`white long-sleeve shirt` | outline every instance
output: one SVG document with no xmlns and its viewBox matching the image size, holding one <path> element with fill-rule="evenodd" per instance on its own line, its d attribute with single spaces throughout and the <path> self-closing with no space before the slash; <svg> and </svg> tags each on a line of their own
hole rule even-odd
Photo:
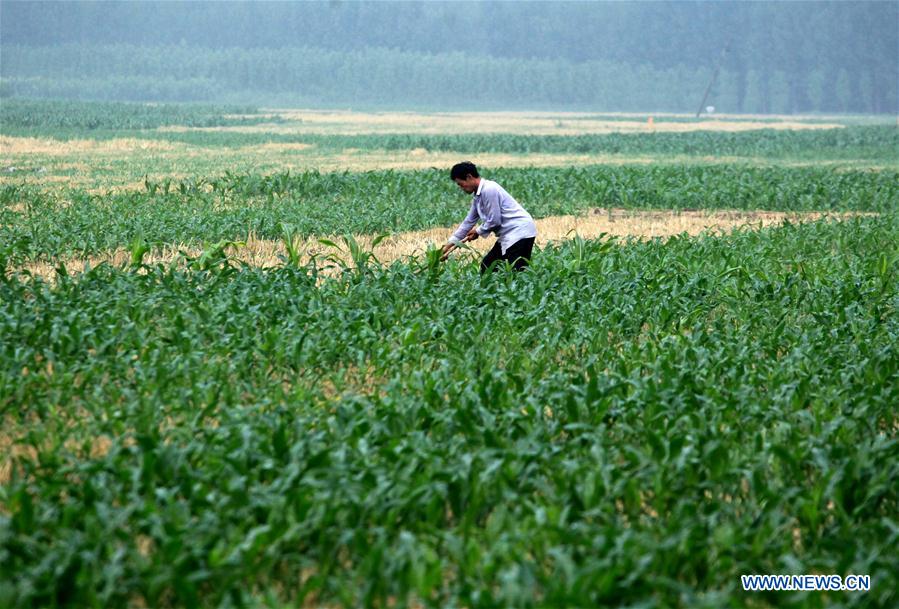
<svg viewBox="0 0 899 609">
<path fill-rule="evenodd" d="M 500 242 L 502 254 L 512 245 L 521 239 L 537 236 L 536 225 L 531 215 L 507 192 L 498 183 L 482 178 L 472 200 L 471 208 L 464 220 L 450 238 L 449 242 L 458 245 L 472 227 L 480 220 L 482 224 L 476 229 L 479 237 L 485 237 L 492 232 L 496 234 Z"/>
</svg>

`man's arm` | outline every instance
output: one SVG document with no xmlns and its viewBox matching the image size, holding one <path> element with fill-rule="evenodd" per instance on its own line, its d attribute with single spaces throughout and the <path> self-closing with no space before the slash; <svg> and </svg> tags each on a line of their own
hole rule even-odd
<svg viewBox="0 0 899 609">
<path fill-rule="evenodd" d="M 482 237 L 485 237 L 501 226 L 501 214 L 500 193 L 493 189 L 484 191 L 482 195 L 483 204 L 482 208 L 484 211 L 484 220 L 477 229 L 477 234 Z"/>
<path fill-rule="evenodd" d="M 458 246 L 465 242 L 473 240 L 477 234 L 474 228 L 478 218 L 478 214 L 476 206 L 473 202 L 469 211 L 466 217 L 449 239 L 443 247 L 440 260 L 443 261 L 447 259 L 449 254 Z"/>
<path fill-rule="evenodd" d="M 466 217 L 449 239 L 449 243 L 456 245 L 464 240 L 469 232 L 475 225 L 479 216 L 475 203 L 473 201 L 471 207 Z"/>
</svg>

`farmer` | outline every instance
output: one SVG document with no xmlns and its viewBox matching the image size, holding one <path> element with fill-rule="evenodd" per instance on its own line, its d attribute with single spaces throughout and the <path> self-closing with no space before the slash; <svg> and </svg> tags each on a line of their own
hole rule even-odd
<svg viewBox="0 0 899 609">
<path fill-rule="evenodd" d="M 450 176 L 463 191 L 473 195 L 471 207 L 466 217 L 443 247 L 441 260 L 445 260 L 452 251 L 461 244 L 494 233 L 497 237 L 497 241 L 481 262 L 481 273 L 496 268 L 495 261 L 509 261 L 515 270 L 523 270 L 528 264 L 537 232 L 533 218 L 517 201 L 496 182 L 481 178 L 475 165 L 470 162 L 461 162 L 452 167 Z M 480 226 L 474 226 L 480 220 Z"/>
</svg>

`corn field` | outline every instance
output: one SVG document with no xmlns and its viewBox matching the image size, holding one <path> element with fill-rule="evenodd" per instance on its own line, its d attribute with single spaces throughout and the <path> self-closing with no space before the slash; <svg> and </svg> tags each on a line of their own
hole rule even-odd
<svg viewBox="0 0 899 609">
<path fill-rule="evenodd" d="M 527 272 L 479 275 L 477 256 L 463 252 L 440 264 L 438 249 L 386 265 L 351 236 L 453 225 L 469 205 L 441 170 L 272 173 L 230 171 L 163 181 L 147 178 L 137 190 L 102 193 L 6 180 L 0 195 L 0 607 L 826 607 L 890 607 L 899 602 L 899 445 L 896 434 L 899 393 L 899 181 L 896 168 L 679 163 L 575 168 L 486 168 L 537 217 L 606 208 L 863 212 L 867 215 L 689 237 L 570 239 L 538 249 Z M 741 573 L 870 574 L 869 592 L 743 592 Z M 249 234 L 283 241 L 283 257 L 266 267 L 232 260 L 228 248 Z M 128 263 L 68 271 L 68 258 L 119 248 L 131 252 Z M 345 240 L 322 245 L 334 254 L 304 259 L 295 239 L 347 233 Z M 174 263 L 147 263 L 148 252 L 181 244 L 203 249 Z M 52 278 L 31 274 L 23 266 L 38 259 L 58 265 Z"/>
</svg>

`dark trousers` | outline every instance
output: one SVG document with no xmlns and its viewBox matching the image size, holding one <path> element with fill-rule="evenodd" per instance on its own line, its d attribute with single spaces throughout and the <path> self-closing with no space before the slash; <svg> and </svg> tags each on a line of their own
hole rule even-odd
<svg viewBox="0 0 899 609">
<path fill-rule="evenodd" d="M 481 272 L 482 274 L 489 270 L 496 270 L 500 265 L 500 261 L 505 261 L 510 262 L 516 271 L 520 271 L 527 267 L 530 260 L 535 239 L 534 237 L 522 239 L 514 243 L 507 249 L 505 254 L 502 254 L 501 245 L 498 239 L 492 249 L 486 254 L 481 263 Z"/>
</svg>

